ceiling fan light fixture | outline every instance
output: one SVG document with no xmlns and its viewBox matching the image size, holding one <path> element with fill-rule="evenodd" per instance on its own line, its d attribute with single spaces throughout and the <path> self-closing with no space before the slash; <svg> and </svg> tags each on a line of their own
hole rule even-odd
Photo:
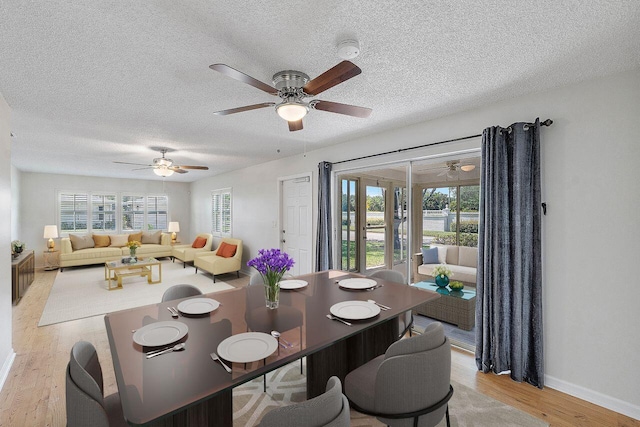
<svg viewBox="0 0 640 427">
<path fill-rule="evenodd" d="M 160 167 L 153 169 L 153 171 L 156 175 L 163 177 L 168 177 L 174 174 L 174 171 L 165 167 Z"/>
<path fill-rule="evenodd" d="M 465 172 L 469 172 L 475 169 L 475 165 L 464 165 L 459 168 Z"/>
<path fill-rule="evenodd" d="M 295 122 L 300 120 L 305 117 L 309 110 L 308 106 L 302 102 L 296 101 L 288 101 L 277 105 L 276 110 L 279 116 L 283 119 L 289 122 Z"/>
</svg>

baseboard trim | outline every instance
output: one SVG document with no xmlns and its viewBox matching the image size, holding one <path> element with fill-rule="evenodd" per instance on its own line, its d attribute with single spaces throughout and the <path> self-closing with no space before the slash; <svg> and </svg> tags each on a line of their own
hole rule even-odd
<svg viewBox="0 0 640 427">
<path fill-rule="evenodd" d="M 638 420 L 640 420 L 640 407 L 613 397 L 609 396 L 603 394 L 553 377 L 545 374 L 545 386 L 549 387 L 578 398 Z"/>
<path fill-rule="evenodd" d="M 5 360 L 1 369 L 0 370 L 0 389 L 1 391 L 7 378 L 8 378 L 9 372 L 12 366 L 16 356 L 16 354 L 11 347 L 10 353 Z"/>
</svg>

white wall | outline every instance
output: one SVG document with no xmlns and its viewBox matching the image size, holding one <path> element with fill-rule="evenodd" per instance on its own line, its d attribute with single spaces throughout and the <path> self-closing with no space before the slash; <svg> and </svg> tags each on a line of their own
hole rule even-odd
<svg viewBox="0 0 640 427">
<path fill-rule="evenodd" d="M 15 240 L 18 239 L 19 232 L 20 228 L 20 218 L 19 211 L 20 191 L 19 193 L 20 172 L 12 164 L 11 169 L 11 236 L 11 240 Z"/>
<path fill-rule="evenodd" d="M 3 385 L 15 356 L 12 346 L 12 309 L 11 276 L 11 252 L 10 247 L 12 226 L 11 221 L 12 203 L 11 166 L 10 161 L 11 155 L 10 118 L 11 110 L 0 93 L 0 218 L 4 219 L 0 223 L 0 248 L 5 248 L 0 250 L 0 390 Z"/>
<path fill-rule="evenodd" d="M 245 261 L 256 255 L 258 248 L 278 246 L 278 229 L 272 225 L 278 218 L 277 177 L 313 171 L 315 189 L 317 185 L 317 163 L 323 160 L 334 161 L 480 133 L 488 126 L 550 118 L 555 121 L 552 127 L 542 129 L 542 170 L 543 200 L 548 204 L 548 214 L 543 219 L 545 364 L 547 385 L 640 419 L 640 368 L 640 345 L 639 310 L 640 292 L 636 265 L 640 259 L 640 229 L 638 225 L 640 202 L 637 174 L 640 154 L 640 69 L 571 86 L 523 97 L 311 152 L 305 156 L 286 158 L 192 183 L 192 230 L 210 229 L 210 190 L 233 186 L 233 233 L 245 242 Z M 448 144 L 414 152 L 340 165 L 340 168 L 371 164 L 410 155 L 434 154 L 477 146 L 477 140 L 463 143 Z M 316 220 L 317 193 L 314 189 L 314 224 Z"/>
<path fill-rule="evenodd" d="M 21 172 L 19 176 L 20 180 L 20 206 L 19 210 L 20 226 L 19 239 L 23 241 L 29 249 L 35 249 L 37 267 L 44 266 L 42 253 L 46 248 L 46 241 L 43 237 L 44 226 L 48 224 L 57 224 L 58 217 L 57 208 L 57 197 L 58 191 L 105 191 L 114 192 L 118 194 L 138 192 L 144 194 L 167 194 L 169 198 L 169 221 L 179 221 L 181 231 L 179 235 L 181 241 L 190 242 L 195 236 L 191 236 L 190 227 L 190 196 L 188 183 L 164 182 L 160 179 L 154 180 L 137 180 L 65 175 L 30 173 Z M 55 244 L 59 246 L 59 238 Z"/>
</svg>

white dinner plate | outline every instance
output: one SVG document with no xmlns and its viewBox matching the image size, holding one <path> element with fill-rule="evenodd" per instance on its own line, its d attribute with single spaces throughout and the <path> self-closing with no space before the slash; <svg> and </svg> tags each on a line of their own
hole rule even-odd
<svg viewBox="0 0 640 427">
<path fill-rule="evenodd" d="M 380 313 L 380 307 L 372 303 L 364 301 L 345 301 L 333 305 L 330 309 L 330 313 L 340 318 L 350 320 L 359 320 L 368 319 L 374 317 Z"/>
<path fill-rule="evenodd" d="M 195 315 L 200 314 L 205 314 L 215 310 L 219 307 L 219 302 L 215 300 L 208 298 L 190 298 L 192 299 L 185 300 L 181 302 L 177 305 L 177 309 L 182 313 Z"/>
<path fill-rule="evenodd" d="M 217 352 L 220 357 L 230 362 L 245 363 L 251 362 L 263 359 L 267 357 L 276 351 L 278 344 L 277 340 L 271 335 L 259 332 L 248 332 L 231 336 L 220 343 L 217 348 Z"/>
<path fill-rule="evenodd" d="M 138 344 L 144 346 L 150 346 L 150 347 L 167 345 L 176 342 L 185 336 L 188 331 L 187 325 L 176 321 L 160 321 L 142 327 L 135 332 L 132 339 Z"/>
<path fill-rule="evenodd" d="M 292 279 L 290 280 L 283 280 L 279 282 L 280 286 L 280 289 L 290 290 L 303 288 L 307 286 L 308 282 L 301 280 L 296 279 Z"/>
<path fill-rule="evenodd" d="M 378 284 L 375 280 L 366 278 L 349 278 L 347 279 L 343 279 L 338 282 L 339 286 L 346 289 L 360 290 L 369 289 L 374 287 Z"/>
</svg>

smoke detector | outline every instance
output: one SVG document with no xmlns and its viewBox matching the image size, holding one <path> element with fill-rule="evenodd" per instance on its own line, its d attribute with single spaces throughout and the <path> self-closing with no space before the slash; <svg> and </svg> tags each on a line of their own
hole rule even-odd
<svg viewBox="0 0 640 427">
<path fill-rule="evenodd" d="M 337 52 L 339 57 L 345 60 L 355 59 L 360 53 L 360 48 L 358 40 L 345 40 L 337 44 Z"/>
</svg>

